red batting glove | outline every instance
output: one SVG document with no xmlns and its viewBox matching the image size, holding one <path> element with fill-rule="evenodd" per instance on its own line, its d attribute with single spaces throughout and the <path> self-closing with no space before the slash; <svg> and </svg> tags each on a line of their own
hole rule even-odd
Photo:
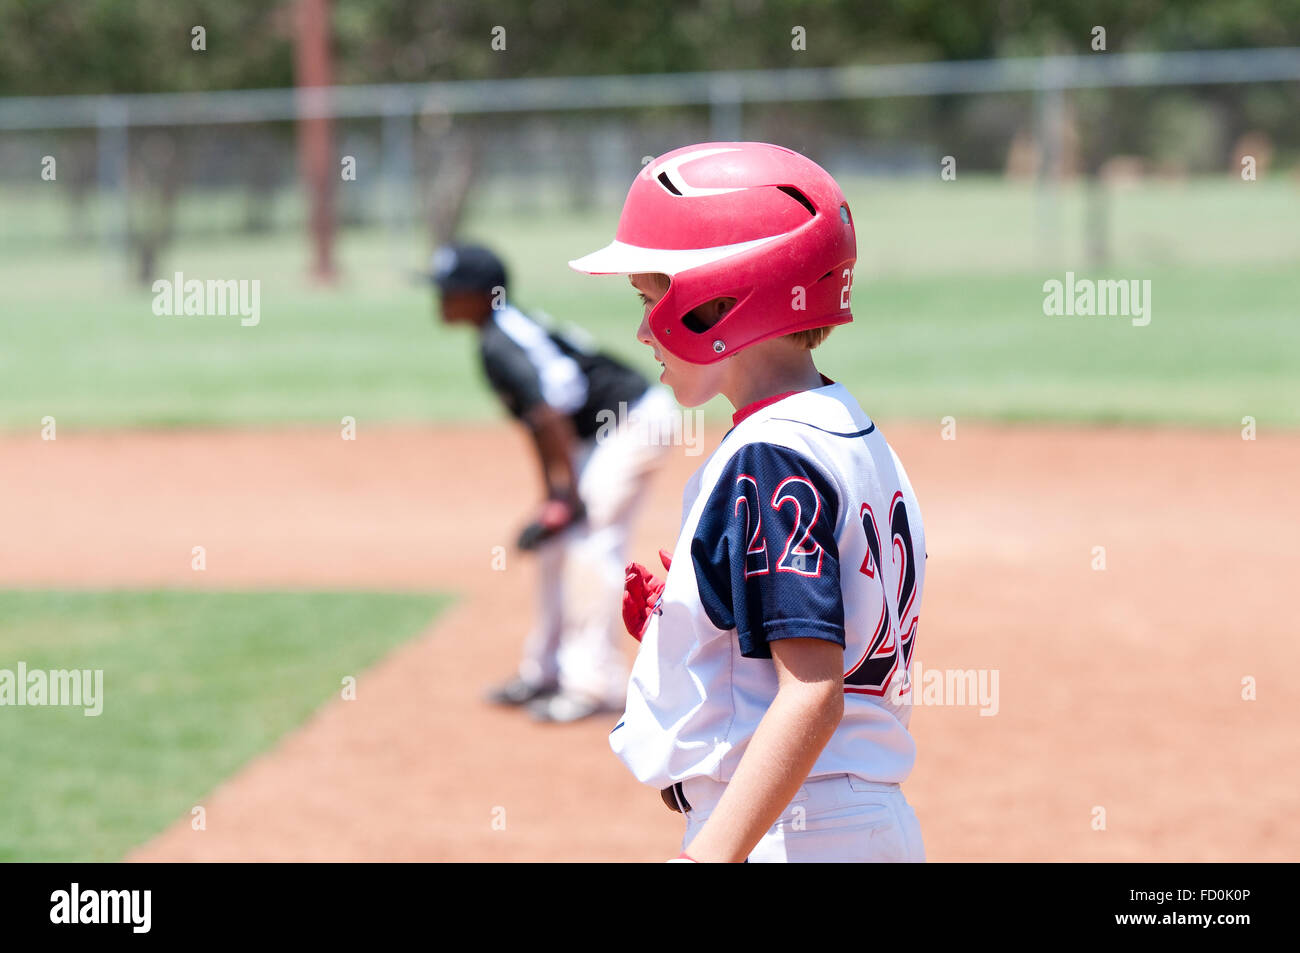
<svg viewBox="0 0 1300 953">
<path fill-rule="evenodd" d="M 626 630 L 640 643 L 651 614 L 659 601 L 665 582 L 652 574 L 641 564 L 633 562 L 626 567 L 622 612 Z M 666 571 L 671 568 L 671 555 L 661 549 L 658 553 Z"/>
<path fill-rule="evenodd" d="M 664 581 L 654 576 L 640 564 L 633 562 L 626 567 L 622 612 L 626 629 L 636 640 L 640 642 L 652 612 L 664 588 Z"/>
</svg>

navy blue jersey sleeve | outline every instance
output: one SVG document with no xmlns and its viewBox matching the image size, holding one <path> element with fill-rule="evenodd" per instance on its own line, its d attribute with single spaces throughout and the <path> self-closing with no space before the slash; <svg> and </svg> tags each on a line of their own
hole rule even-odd
<svg viewBox="0 0 1300 953">
<path fill-rule="evenodd" d="M 844 616 L 835 530 L 839 515 L 838 493 L 819 468 L 793 450 L 769 444 L 746 444 L 730 459 L 705 506 L 690 546 L 702 605 L 711 622 L 720 629 L 736 629 L 743 657 L 771 658 L 770 642 L 786 638 L 819 638 L 845 645 Z"/>
</svg>

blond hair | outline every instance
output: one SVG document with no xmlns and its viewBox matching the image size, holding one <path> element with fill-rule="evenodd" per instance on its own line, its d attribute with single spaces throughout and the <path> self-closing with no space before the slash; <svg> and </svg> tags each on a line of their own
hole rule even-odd
<svg viewBox="0 0 1300 953">
<path fill-rule="evenodd" d="M 644 283 L 650 286 L 652 290 L 661 295 L 666 294 L 669 289 L 671 281 L 668 275 L 661 273 L 640 273 L 629 277 L 634 277 L 643 279 Z"/>
<path fill-rule="evenodd" d="M 810 350 L 814 349 L 824 342 L 834 328 L 828 326 L 799 331 L 783 336 L 803 349 Z"/>
</svg>

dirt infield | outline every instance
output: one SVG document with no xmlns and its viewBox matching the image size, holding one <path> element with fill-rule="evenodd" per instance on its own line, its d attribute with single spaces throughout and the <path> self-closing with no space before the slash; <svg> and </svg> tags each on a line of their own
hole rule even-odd
<svg viewBox="0 0 1300 953">
<path fill-rule="evenodd" d="M 971 669 L 998 676 L 996 706 L 919 705 L 912 716 L 920 760 L 906 791 L 921 819 L 931 860 L 1298 860 L 1300 852 L 1292 814 L 1299 773 L 1295 728 L 1300 699 L 1296 608 L 1299 435 L 1242 441 L 1238 433 L 961 426 L 957 441 L 940 440 L 939 427 L 884 427 L 908 467 L 924 513 L 930 563 L 915 659 L 924 673 Z M 657 860 L 677 852 L 681 821 L 628 775 L 606 747 L 611 719 L 547 728 L 479 702 L 482 687 L 510 670 L 531 617 L 532 565 L 512 553 L 504 571 L 492 570 L 492 547 L 508 545 L 528 509 L 536 467 L 513 430 L 363 429 L 355 442 L 340 441 L 338 430 L 89 434 L 0 438 L 6 493 L 0 496 L 0 585 L 15 588 L 65 586 L 434 589 L 461 593 L 460 603 L 423 634 L 360 677 L 356 702 L 327 702 L 307 724 L 203 798 L 208 830 L 192 832 L 185 816 L 131 856 L 144 860 Z M 645 562 L 677 532 L 681 483 L 700 461 L 677 452 L 649 501 L 634 555 Z M 190 570 L 194 545 L 207 549 L 207 572 Z M 1243 700 L 1243 679 L 1255 679 L 1258 700 Z"/>
</svg>

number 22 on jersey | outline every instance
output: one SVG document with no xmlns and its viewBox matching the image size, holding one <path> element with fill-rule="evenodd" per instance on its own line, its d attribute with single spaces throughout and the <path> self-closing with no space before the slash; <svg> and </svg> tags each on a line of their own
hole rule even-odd
<svg viewBox="0 0 1300 953">
<path fill-rule="evenodd" d="M 900 657 L 905 679 L 915 643 L 918 617 L 914 610 L 916 571 L 911 530 L 902 493 L 897 492 L 891 502 L 888 515 L 890 569 L 896 581 L 891 594 L 882 558 L 881 536 L 875 514 L 868 503 L 861 504 L 860 517 L 867 544 L 867 552 L 859 571 L 869 578 L 877 581 L 881 590 L 881 611 L 874 632 L 862 657 L 850 668 L 845 677 L 846 691 L 879 696 L 885 695 L 899 667 Z M 911 689 L 905 682 L 898 693 L 900 697 Z"/>
</svg>

